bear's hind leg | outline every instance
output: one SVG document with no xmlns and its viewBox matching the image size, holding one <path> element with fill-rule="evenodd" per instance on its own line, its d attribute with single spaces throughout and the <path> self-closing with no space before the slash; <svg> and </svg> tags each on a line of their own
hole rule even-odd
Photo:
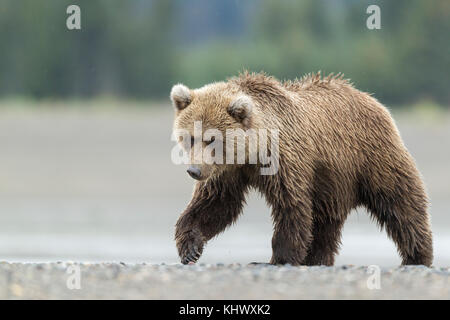
<svg viewBox="0 0 450 320">
<path fill-rule="evenodd" d="M 323 221 L 315 220 L 313 230 L 313 239 L 309 248 L 308 253 L 303 263 L 310 266 L 315 265 L 323 265 L 330 266 L 334 265 L 334 260 L 335 256 L 338 252 L 340 245 L 342 229 L 344 222 L 343 220 Z"/>
<path fill-rule="evenodd" d="M 402 265 L 422 265 L 431 266 L 433 258 L 432 235 L 429 218 L 427 211 L 427 199 L 419 177 L 415 175 L 409 176 L 396 177 L 398 181 L 394 188 L 383 188 L 376 190 L 372 190 L 366 193 L 364 201 L 370 212 L 377 221 L 381 227 L 385 227 L 388 235 L 395 243 L 402 260 Z"/>
</svg>

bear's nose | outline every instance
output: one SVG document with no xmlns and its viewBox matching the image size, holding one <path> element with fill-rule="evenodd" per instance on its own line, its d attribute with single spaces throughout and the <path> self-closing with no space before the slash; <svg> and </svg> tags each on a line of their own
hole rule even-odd
<svg viewBox="0 0 450 320">
<path fill-rule="evenodd" d="M 201 176 L 201 172 L 198 168 L 194 167 L 193 168 L 192 166 L 187 169 L 187 173 L 193 178 L 197 180 L 199 180 Z"/>
</svg>

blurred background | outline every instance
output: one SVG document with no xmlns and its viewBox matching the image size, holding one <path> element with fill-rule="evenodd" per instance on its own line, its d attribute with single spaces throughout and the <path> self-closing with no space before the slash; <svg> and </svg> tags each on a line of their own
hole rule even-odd
<svg viewBox="0 0 450 320">
<path fill-rule="evenodd" d="M 194 88 L 235 75 L 241 70 L 265 71 L 281 79 L 293 79 L 309 72 L 343 72 L 359 89 L 370 92 L 391 110 L 407 146 L 416 160 L 425 180 L 430 195 L 435 247 L 435 266 L 450 265 L 450 111 L 450 2 L 445 0 L 407 1 L 306 0 L 302 1 L 137 0 L 131 1 L 2 0 L 0 4 L 0 260 L 17 261 L 55 261 L 64 260 L 169 263 L 178 262 L 173 235 L 175 222 L 190 199 L 193 183 L 183 167 L 172 164 L 170 152 L 174 144 L 170 139 L 173 115 L 168 96 L 171 86 L 179 81 Z M 270 260 L 272 228 L 269 208 L 257 194 L 252 193 L 240 221 L 209 244 L 200 262 L 261 262 Z M 396 265 L 401 263 L 394 246 L 361 209 L 352 214 L 345 226 L 342 249 L 336 264 L 363 264 Z M 367 6 L 377 4 L 381 10 L 381 30 L 369 30 L 366 26 Z M 73 3 L 81 8 L 81 30 L 68 30 L 66 9 Z"/>
</svg>

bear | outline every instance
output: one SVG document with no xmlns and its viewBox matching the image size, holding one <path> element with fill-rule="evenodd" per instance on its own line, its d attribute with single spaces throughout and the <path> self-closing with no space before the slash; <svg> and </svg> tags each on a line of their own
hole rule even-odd
<svg viewBox="0 0 450 320">
<path fill-rule="evenodd" d="M 173 86 L 170 97 L 175 110 L 174 130 L 183 129 L 194 135 L 193 126 L 196 121 L 203 121 L 200 136 L 210 127 L 226 134 L 227 129 L 277 129 L 279 133 L 278 142 L 278 168 L 274 174 L 261 174 L 262 163 L 220 164 L 200 162 L 189 165 L 188 174 L 196 180 L 192 198 L 175 225 L 175 241 L 182 264 L 192 264 L 198 261 L 206 243 L 236 221 L 243 209 L 247 192 L 253 188 L 263 195 L 272 211 L 273 228 L 271 264 L 318 265 L 332 266 L 340 245 L 342 227 L 351 210 L 362 206 L 395 243 L 403 265 L 431 265 L 433 257 L 432 237 L 430 216 L 427 210 L 428 200 L 423 182 L 414 160 L 404 145 L 390 112 L 370 94 L 360 91 L 341 74 L 322 76 L 320 72 L 307 75 L 293 81 L 281 81 L 263 72 L 257 73 L 244 71 L 237 76 L 196 89 L 190 89 L 181 83 Z M 177 138 L 192 161 L 195 145 L 204 150 L 212 142 L 205 139 L 197 142 L 193 137 L 190 142 Z"/>
</svg>

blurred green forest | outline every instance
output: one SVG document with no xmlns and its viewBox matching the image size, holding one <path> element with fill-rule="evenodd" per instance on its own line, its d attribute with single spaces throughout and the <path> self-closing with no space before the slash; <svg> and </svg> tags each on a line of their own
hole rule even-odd
<svg viewBox="0 0 450 320">
<path fill-rule="evenodd" d="M 180 81 L 193 88 L 234 75 L 245 68 L 254 71 L 265 71 L 282 79 L 299 77 L 306 73 L 320 70 L 324 73 L 342 72 L 361 89 L 372 93 L 384 103 L 405 104 L 421 100 L 433 101 L 446 106 L 450 105 L 450 0 L 359 1 L 353 0 L 239 0 L 231 1 L 209 0 L 136 0 L 132 1 L 116 0 L 1 0 L 0 7 L 0 97 L 56 98 L 60 99 L 94 97 L 103 95 L 137 99 L 161 99 L 167 97 L 171 86 Z M 66 25 L 66 9 L 72 3 L 81 7 L 81 30 L 67 30 Z M 370 30 L 366 27 L 367 7 L 371 4 L 378 4 L 381 10 L 381 30 Z"/>
</svg>

